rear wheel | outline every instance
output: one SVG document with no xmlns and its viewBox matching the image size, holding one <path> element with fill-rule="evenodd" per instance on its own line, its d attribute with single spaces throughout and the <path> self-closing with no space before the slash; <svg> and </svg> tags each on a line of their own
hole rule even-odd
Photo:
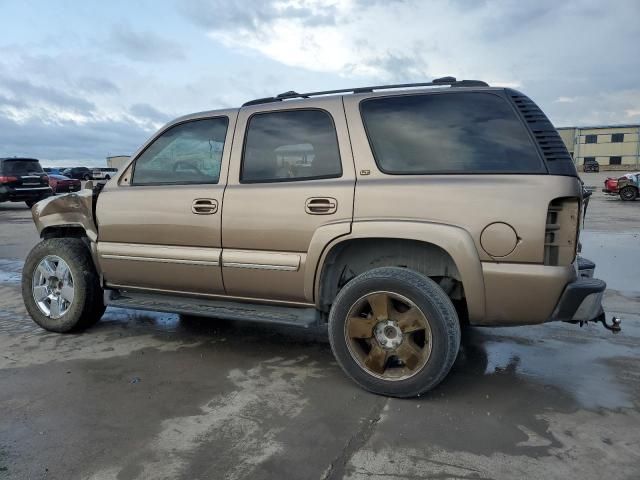
<svg viewBox="0 0 640 480">
<path fill-rule="evenodd" d="M 624 201 L 631 201 L 635 200 L 638 196 L 638 191 L 635 187 L 631 186 L 626 186 L 620 190 L 619 195 L 620 193 L 620 198 Z"/>
<path fill-rule="evenodd" d="M 456 310 L 447 295 L 437 284 L 427 277 L 414 271 L 393 267 L 382 267 L 361 274 L 346 285 L 337 296 L 331 310 L 329 320 L 329 337 L 335 357 L 345 372 L 362 387 L 374 393 L 399 397 L 412 397 L 430 390 L 443 380 L 451 368 L 458 352 L 460 341 L 460 328 Z"/>
<path fill-rule="evenodd" d="M 26 200 L 25 203 L 26 204 L 28 208 L 32 208 L 38 200 Z"/>
<path fill-rule="evenodd" d="M 80 238 L 54 238 L 45 240 L 36 245 L 28 255 L 24 266 L 22 278 L 22 293 L 26 308 L 33 320 L 46 330 L 62 333 L 85 329 L 96 323 L 104 312 L 102 290 L 88 248 Z"/>
<path fill-rule="evenodd" d="M 84 178 L 85 181 L 87 181 L 91 179 L 91 176 L 89 174 L 85 174 L 83 178 Z"/>
</svg>

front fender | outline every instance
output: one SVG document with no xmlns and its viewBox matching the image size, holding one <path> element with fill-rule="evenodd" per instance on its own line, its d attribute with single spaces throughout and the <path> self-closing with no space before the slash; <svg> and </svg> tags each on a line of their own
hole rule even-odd
<svg viewBox="0 0 640 480">
<path fill-rule="evenodd" d="M 98 237 L 97 230 L 93 214 L 93 192 L 89 189 L 85 189 L 75 193 L 71 193 L 59 196 L 50 197 L 35 204 L 32 210 L 32 215 L 36 228 L 41 236 L 45 229 L 52 227 L 80 227 L 84 229 L 88 237 L 92 242 L 96 242 Z"/>
<path fill-rule="evenodd" d="M 441 248 L 449 254 L 455 263 L 461 278 L 464 288 L 470 322 L 474 323 L 482 320 L 485 315 L 485 287 L 482 266 L 474 241 L 467 231 L 458 227 L 434 223 L 409 220 L 379 220 L 354 222 L 350 233 L 335 239 L 324 248 L 315 270 L 311 270 L 313 274 L 313 290 L 315 299 L 319 299 L 320 278 L 322 267 L 329 252 L 339 243 L 353 239 L 374 238 L 389 238 L 420 241 L 433 244 Z"/>
</svg>

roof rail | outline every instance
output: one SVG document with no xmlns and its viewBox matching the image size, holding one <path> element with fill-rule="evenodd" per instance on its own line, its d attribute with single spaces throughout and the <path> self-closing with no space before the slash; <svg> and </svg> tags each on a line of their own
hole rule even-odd
<svg viewBox="0 0 640 480">
<path fill-rule="evenodd" d="M 302 93 L 298 93 L 294 91 L 289 91 L 279 94 L 274 97 L 269 97 L 261 98 L 249 101 L 243 104 L 242 107 L 260 104 L 276 102 L 289 99 L 298 98 L 308 98 L 314 96 L 318 96 L 345 93 L 369 93 L 375 90 L 406 88 L 418 87 L 437 86 L 464 87 L 486 87 L 490 86 L 486 82 L 478 80 L 462 80 L 458 81 L 455 77 L 448 76 L 439 78 L 430 82 L 398 84 L 382 85 L 342 89 Z"/>
</svg>

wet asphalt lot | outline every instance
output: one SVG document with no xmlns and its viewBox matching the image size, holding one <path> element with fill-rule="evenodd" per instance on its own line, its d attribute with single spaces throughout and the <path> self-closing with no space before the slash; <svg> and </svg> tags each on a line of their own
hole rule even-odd
<svg viewBox="0 0 640 480">
<path fill-rule="evenodd" d="M 23 257 L 39 239 L 24 204 L 0 204 L 0 479 L 242 479 L 365 479 L 469 478 L 476 479 L 550 478 L 613 479 L 640 478 L 640 201 L 630 204 L 595 193 L 583 237 L 584 255 L 598 263 L 597 275 L 609 283 L 605 310 L 623 317 L 623 332 L 615 336 L 600 326 L 579 327 L 565 324 L 496 329 L 467 328 L 456 364 L 443 384 L 425 397 L 411 400 L 388 399 L 363 392 L 345 377 L 335 363 L 324 333 L 108 308 L 102 323 L 80 335 L 60 335 L 43 332 L 25 314 L 19 287 Z"/>
</svg>

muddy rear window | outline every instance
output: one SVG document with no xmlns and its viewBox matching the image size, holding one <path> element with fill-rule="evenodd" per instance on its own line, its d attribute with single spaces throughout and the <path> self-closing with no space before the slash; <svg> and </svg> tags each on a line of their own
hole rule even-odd
<svg viewBox="0 0 640 480">
<path fill-rule="evenodd" d="M 507 100 L 494 93 L 463 93 L 422 94 L 375 98 L 362 101 L 360 108 L 372 151 L 379 168 L 385 173 L 399 174 L 478 173 L 546 173 L 546 169 L 527 130 Z"/>
<path fill-rule="evenodd" d="M 38 174 L 43 173 L 43 169 L 37 160 L 29 160 L 17 159 L 15 160 L 4 160 L 1 164 L 2 173 L 6 175 L 25 175 L 29 174 L 34 173 Z"/>
</svg>

